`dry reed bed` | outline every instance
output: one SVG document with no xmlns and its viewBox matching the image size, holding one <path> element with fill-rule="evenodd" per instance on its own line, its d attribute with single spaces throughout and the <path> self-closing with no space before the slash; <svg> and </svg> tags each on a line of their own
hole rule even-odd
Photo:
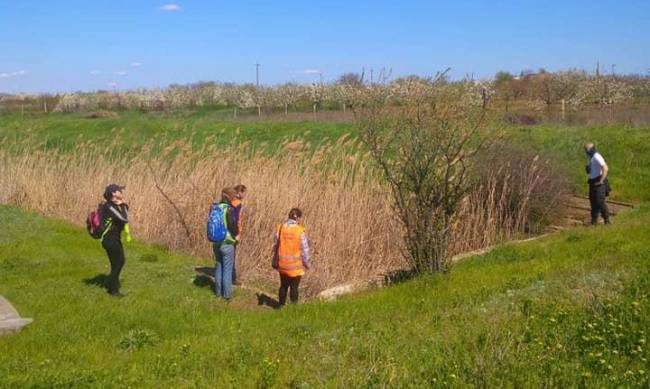
<svg viewBox="0 0 650 389">
<path fill-rule="evenodd" d="M 307 296 L 338 284 L 365 279 L 383 272 L 406 268 L 400 230 L 392 213 L 388 191 L 375 179 L 367 155 L 351 140 L 342 139 L 337 142 L 321 146 L 313 153 L 305 151 L 299 142 L 285 143 L 277 156 L 271 157 L 249 152 L 244 146 L 221 149 L 211 145 L 195 150 L 182 141 L 171 144 L 155 155 L 145 146 L 141 156 L 122 160 L 104 156 L 98 146 L 86 142 L 70 152 L 34 151 L 34 147 L 3 147 L 0 151 L 0 203 L 11 204 L 82 225 L 88 212 L 101 200 L 101 194 L 106 184 L 115 182 L 127 185 L 126 194 L 131 207 L 132 230 L 135 236 L 145 241 L 206 258 L 212 257 L 211 245 L 205 240 L 205 220 L 210 203 L 216 199 L 222 187 L 244 182 L 250 189 L 245 202 L 245 229 L 242 243 L 238 249 L 238 270 L 243 280 L 251 282 L 276 283 L 276 275 L 270 266 L 274 229 L 285 217 L 289 209 L 296 206 L 304 210 L 304 220 L 313 248 L 313 271 L 303 280 Z M 536 160 L 524 159 L 524 164 L 504 165 L 493 178 L 479 181 L 475 189 L 466 199 L 454 228 L 455 239 L 450 254 L 484 247 L 526 231 L 536 206 L 529 201 L 543 188 Z M 513 169 L 527 171 L 526 179 L 510 174 Z"/>
</svg>

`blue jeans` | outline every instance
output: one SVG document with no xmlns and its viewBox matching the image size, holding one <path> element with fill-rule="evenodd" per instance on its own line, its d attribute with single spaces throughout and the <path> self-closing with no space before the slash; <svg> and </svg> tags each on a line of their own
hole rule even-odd
<svg viewBox="0 0 650 389">
<path fill-rule="evenodd" d="M 232 275 L 235 256 L 235 249 L 233 244 L 213 244 L 213 250 L 216 258 L 215 277 L 215 292 L 217 296 L 220 296 L 228 300 L 232 298 Z"/>
<path fill-rule="evenodd" d="M 233 284 L 236 283 L 237 279 L 236 266 L 236 246 L 234 246 L 235 250 L 235 255 L 233 256 L 232 275 L 232 282 Z"/>
</svg>

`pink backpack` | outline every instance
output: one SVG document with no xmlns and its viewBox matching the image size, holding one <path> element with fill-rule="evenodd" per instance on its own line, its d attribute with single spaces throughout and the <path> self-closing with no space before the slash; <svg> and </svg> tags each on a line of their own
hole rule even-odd
<svg viewBox="0 0 650 389">
<path fill-rule="evenodd" d="M 101 239 L 105 230 L 105 226 L 103 221 L 102 208 L 103 203 L 100 203 L 97 208 L 88 214 L 86 222 L 86 227 L 88 232 L 92 238 L 97 239 Z"/>
</svg>

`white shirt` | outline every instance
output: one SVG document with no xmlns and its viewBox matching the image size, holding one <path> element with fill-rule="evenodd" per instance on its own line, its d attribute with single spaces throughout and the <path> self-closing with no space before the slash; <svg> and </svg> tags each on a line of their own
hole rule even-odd
<svg viewBox="0 0 650 389">
<path fill-rule="evenodd" d="M 595 179 L 603 174 L 603 168 L 606 164 L 605 159 L 597 151 L 590 160 L 589 164 L 590 168 L 590 172 L 589 177 L 591 179 Z"/>
</svg>

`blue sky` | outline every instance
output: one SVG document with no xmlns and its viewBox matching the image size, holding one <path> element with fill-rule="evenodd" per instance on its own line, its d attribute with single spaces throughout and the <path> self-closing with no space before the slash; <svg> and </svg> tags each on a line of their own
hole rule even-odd
<svg viewBox="0 0 650 389">
<path fill-rule="evenodd" d="M 287 81 L 310 82 L 322 75 L 327 82 L 344 72 L 390 68 L 395 76 L 411 74 L 432 75 L 449 67 L 454 78 L 470 74 L 480 78 L 490 76 L 499 70 L 515 72 L 543 67 L 550 70 L 577 68 L 593 70 L 598 60 L 608 72 L 615 63 L 617 73 L 648 73 L 650 69 L 650 1 L 625 0 L 613 1 L 414 1 L 343 1 L 337 0 L 285 1 L 127 1 L 123 0 L 63 1 L 0 0 L 0 92 L 45 92 L 162 86 L 205 80 L 255 82 L 255 63 L 259 61 L 262 84 L 273 84 Z"/>
</svg>

